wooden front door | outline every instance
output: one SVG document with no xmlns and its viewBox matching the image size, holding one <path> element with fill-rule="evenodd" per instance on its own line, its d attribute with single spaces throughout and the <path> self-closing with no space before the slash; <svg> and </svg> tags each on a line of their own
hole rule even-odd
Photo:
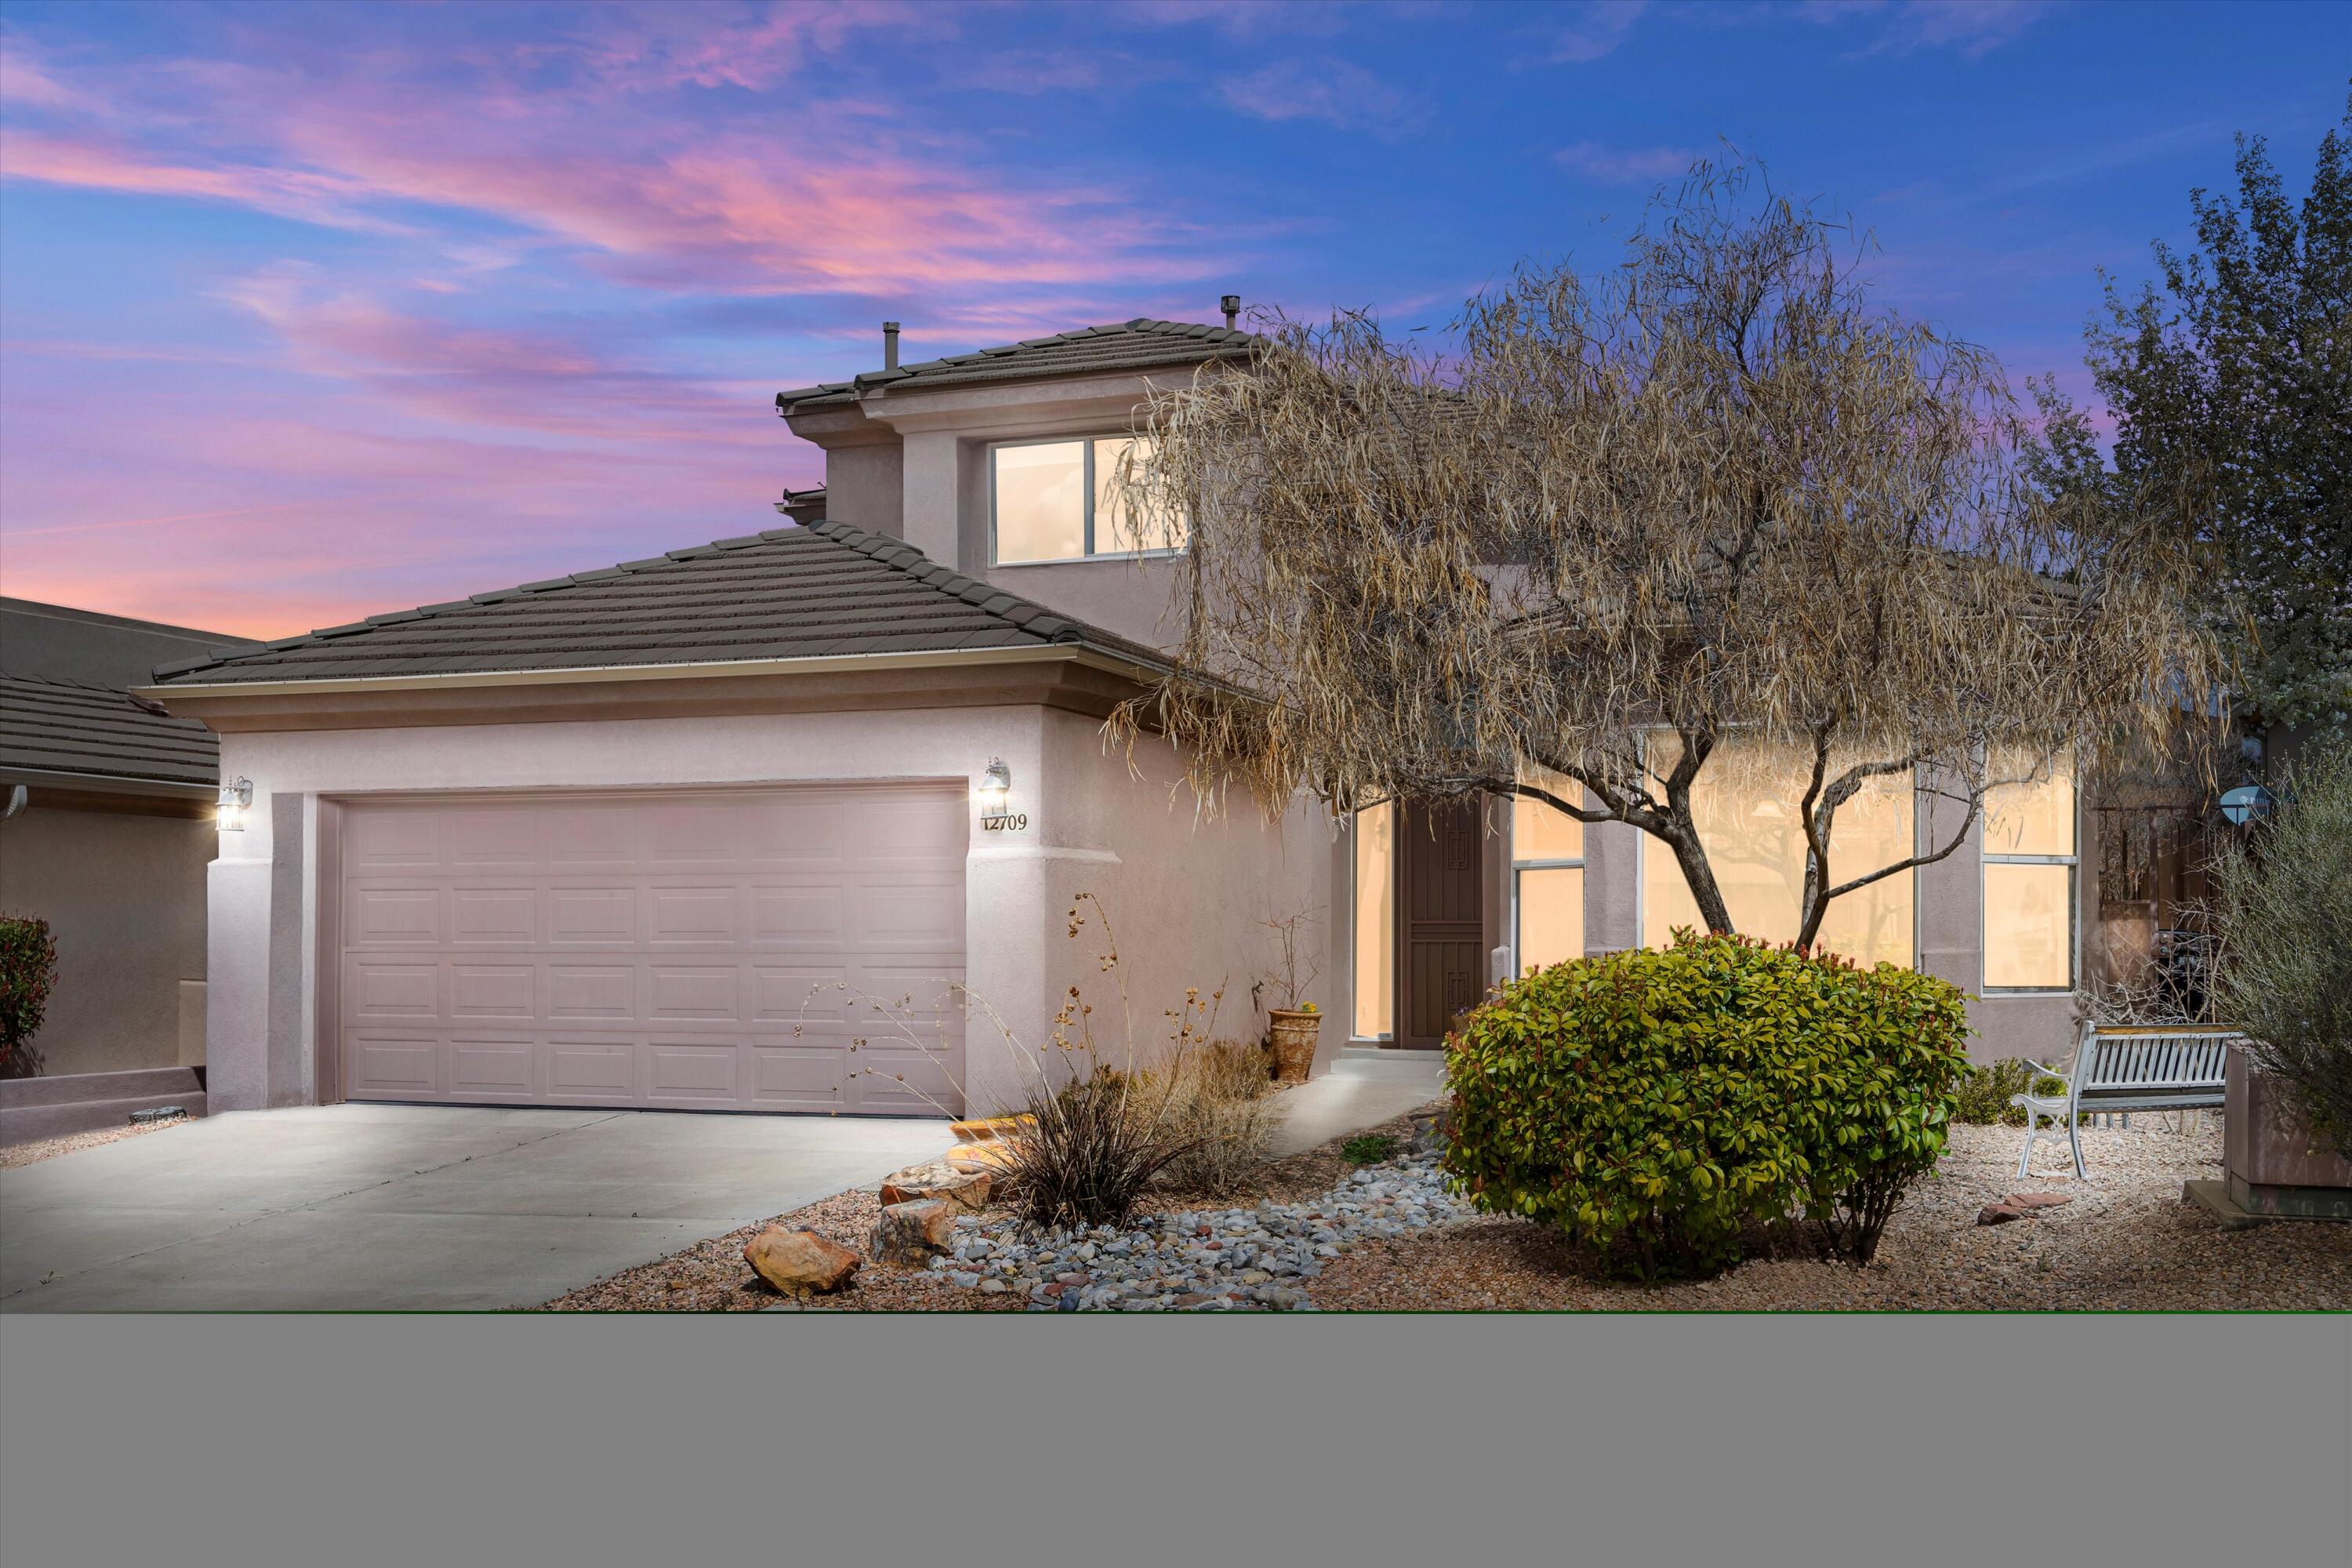
<svg viewBox="0 0 2352 1568">
<path fill-rule="evenodd" d="M 1484 990 L 1481 807 L 1476 800 L 1465 800 L 1403 811 L 1398 834 L 1400 980 L 1398 1044 L 1413 1048 L 1438 1048 L 1455 1016 L 1477 1003 Z"/>
</svg>

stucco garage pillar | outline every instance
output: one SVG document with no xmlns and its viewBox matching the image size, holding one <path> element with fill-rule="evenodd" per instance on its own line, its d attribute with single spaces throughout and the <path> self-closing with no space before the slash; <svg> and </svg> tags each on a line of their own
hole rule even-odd
<svg viewBox="0 0 2352 1568">
<path fill-rule="evenodd" d="M 309 1104 L 312 1097 L 303 1023 L 307 985 L 303 953 L 306 857 L 304 801 L 299 793 L 259 796 L 244 831 L 220 835 L 220 854 L 207 868 L 207 909 L 206 1085 L 208 1107 L 215 1112 Z"/>
</svg>

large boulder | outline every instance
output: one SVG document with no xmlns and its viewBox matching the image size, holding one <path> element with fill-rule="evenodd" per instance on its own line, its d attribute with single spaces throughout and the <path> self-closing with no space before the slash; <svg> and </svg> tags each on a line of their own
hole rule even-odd
<svg viewBox="0 0 2352 1568">
<path fill-rule="evenodd" d="M 992 1140 L 1015 1138 L 1035 1126 L 1034 1114 L 1022 1113 L 992 1118 L 954 1121 L 950 1124 L 950 1134 L 964 1143 L 986 1142 Z"/>
<path fill-rule="evenodd" d="M 899 1267 L 917 1268 L 924 1266 L 931 1257 L 947 1251 L 951 1243 L 954 1217 L 959 1211 L 955 1206 L 939 1199 L 886 1205 L 880 1211 L 872 1238 L 872 1254 L 878 1260 Z"/>
<path fill-rule="evenodd" d="M 978 1213 L 987 1205 L 992 1180 L 986 1171 L 965 1171 L 940 1160 L 908 1167 L 886 1178 L 880 1188 L 880 1201 L 886 1205 L 937 1199 L 971 1213 Z"/>
<path fill-rule="evenodd" d="M 860 1254 L 809 1230 L 791 1230 L 773 1225 L 767 1226 L 746 1246 L 744 1257 L 752 1268 L 778 1290 L 795 1297 L 830 1293 L 841 1288 L 862 1265 Z"/>
<path fill-rule="evenodd" d="M 949 1150 L 940 1162 L 958 1173 L 986 1173 L 996 1178 L 1000 1187 L 1012 1173 L 1018 1158 L 1017 1144 L 1007 1140 L 992 1140 L 984 1142 L 958 1145 Z"/>
</svg>

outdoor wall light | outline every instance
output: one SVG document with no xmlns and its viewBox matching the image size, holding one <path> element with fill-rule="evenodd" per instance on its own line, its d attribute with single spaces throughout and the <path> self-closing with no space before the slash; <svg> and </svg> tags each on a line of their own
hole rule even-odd
<svg viewBox="0 0 2352 1568">
<path fill-rule="evenodd" d="M 1004 814 L 1009 797 L 1011 776 L 1009 766 L 1000 758 L 992 758 L 982 773 L 977 791 L 984 816 L 1001 816 Z"/>
<path fill-rule="evenodd" d="M 253 785 L 249 779 L 240 777 L 233 783 L 224 783 L 219 789 L 216 804 L 216 826 L 220 832 L 242 832 L 245 827 L 245 817 L 251 805 L 253 795 Z"/>
<path fill-rule="evenodd" d="M 1025 814 L 1013 814 L 1009 805 L 1011 776 L 1009 766 L 1000 758 L 992 758 L 982 776 L 976 791 L 981 805 L 980 818 L 983 830 L 995 831 L 1018 830 L 1026 826 Z"/>
</svg>

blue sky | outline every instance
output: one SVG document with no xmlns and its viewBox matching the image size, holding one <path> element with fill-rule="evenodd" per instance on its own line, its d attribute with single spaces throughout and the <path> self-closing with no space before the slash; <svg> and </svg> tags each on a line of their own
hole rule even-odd
<svg viewBox="0 0 2352 1568">
<path fill-rule="evenodd" d="M 2102 267 L 2144 278 L 2150 239 L 2187 237 L 2189 188 L 2230 184 L 2232 132 L 2266 134 L 2293 189 L 2345 102 L 2352 6 L 1970 4 L 1137 5 L 8 5 L 0 35 L 0 590 L 240 632 L 283 633 L 771 525 L 777 489 L 816 480 L 822 462 L 772 417 L 772 392 L 877 363 L 878 320 L 903 320 L 911 358 L 1138 314 L 1208 320 L 1223 291 L 1300 315 L 1371 306 L 1394 326 L 1442 325 L 1460 300 L 1528 255 L 1610 260 L 1618 233 L 1656 184 L 1726 141 L 1766 161 L 1776 183 L 1871 229 L 1882 301 L 1994 348 L 2015 377 L 2054 372 L 2081 393 L 2080 338 Z"/>
</svg>

